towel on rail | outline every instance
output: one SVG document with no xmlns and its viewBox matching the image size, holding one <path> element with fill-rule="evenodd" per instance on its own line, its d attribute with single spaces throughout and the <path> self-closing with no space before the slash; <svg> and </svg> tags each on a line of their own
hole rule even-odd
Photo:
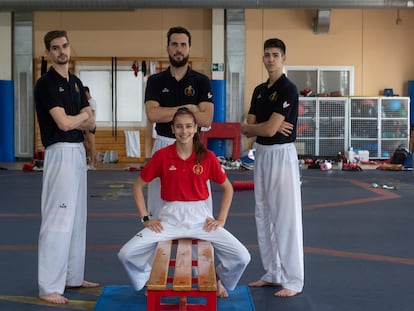
<svg viewBox="0 0 414 311">
<path fill-rule="evenodd" d="M 141 157 L 140 142 L 140 132 L 138 131 L 125 131 L 126 147 L 126 156 L 129 157 Z"/>
</svg>

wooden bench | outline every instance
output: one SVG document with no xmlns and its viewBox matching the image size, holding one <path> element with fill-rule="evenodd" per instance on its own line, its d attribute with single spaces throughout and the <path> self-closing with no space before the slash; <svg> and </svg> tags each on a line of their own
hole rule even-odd
<svg viewBox="0 0 414 311">
<path fill-rule="evenodd" d="M 163 241 L 159 242 L 157 247 L 150 277 L 147 283 L 147 311 L 154 311 L 169 310 L 190 311 L 216 311 L 217 305 L 217 286 L 214 263 L 214 255 L 213 248 L 210 242 L 201 240 L 183 239 L 171 241 Z M 197 245 L 197 259 L 193 260 L 192 257 L 193 245 Z M 192 267 L 197 267 L 198 271 L 198 277 L 192 277 Z M 199 297 L 196 299 L 189 300 L 190 297 Z"/>
</svg>

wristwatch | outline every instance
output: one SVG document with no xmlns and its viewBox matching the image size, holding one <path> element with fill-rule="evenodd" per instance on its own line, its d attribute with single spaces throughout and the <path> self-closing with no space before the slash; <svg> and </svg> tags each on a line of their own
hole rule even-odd
<svg viewBox="0 0 414 311">
<path fill-rule="evenodd" d="M 147 215 L 143 217 L 141 217 L 141 222 L 143 223 L 149 220 L 150 219 L 148 215 Z"/>
</svg>

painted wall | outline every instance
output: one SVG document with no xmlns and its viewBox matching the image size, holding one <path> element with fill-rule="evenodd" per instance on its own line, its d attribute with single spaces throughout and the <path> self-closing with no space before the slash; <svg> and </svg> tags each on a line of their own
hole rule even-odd
<svg viewBox="0 0 414 311">
<path fill-rule="evenodd" d="M 169 57 L 166 51 L 167 41 L 166 33 L 170 27 L 180 25 L 189 29 L 192 36 L 192 50 L 190 56 L 208 58 L 208 63 L 198 65 L 202 68 L 195 68 L 211 76 L 210 68 L 211 56 L 211 10 L 193 9 L 145 9 L 128 12 L 36 12 L 34 16 L 34 57 L 44 56 L 44 48 L 43 37 L 46 32 L 53 29 L 67 29 L 71 44 L 72 56 L 88 56 L 92 57 L 101 56 L 132 57 Z"/>
<path fill-rule="evenodd" d="M 55 29 L 62 29 L 67 30 L 71 45 L 72 56 L 85 57 L 140 57 L 164 58 L 169 57 L 166 50 L 167 44 L 167 32 L 170 27 L 179 25 L 186 27 L 192 34 L 192 45 L 190 57 L 206 59 L 206 62 L 193 62 L 191 67 L 211 77 L 212 39 L 212 10 L 194 9 L 147 9 L 126 12 L 35 12 L 34 17 L 34 58 L 45 56 L 43 38 L 48 31 Z M 146 123 L 145 156 L 150 157 L 152 146 L 152 124 Z M 94 63 L 83 61 L 76 64 L 81 65 L 103 65 L 110 66 L 110 62 L 106 64 Z M 132 61 L 127 64 L 118 62 L 120 66 L 132 66 Z"/>
<path fill-rule="evenodd" d="M 414 79 L 414 14 L 414 10 L 400 10 L 399 15 L 402 23 L 396 24 L 397 10 L 380 9 L 364 10 L 360 9 L 340 10 L 331 10 L 331 21 L 329 34 L 314 34 L 312 30 L 312 20 L 315 15 L 315 10 L 270 10 L 246 10 L 246 72 L 250 73 L 246 77 L 245 106 L 248 107 L 254 87 L 267 78 L 261 58 L 263 51 L 263 42 L 269 37 L 278 37 L 285 41 L 287 48 L 287 60 L 286 65 L 295 66 L 299 65 L 320 66 L 355 66 L 355 95 L 368 96 L 379 96 L 384 88 L 390 87 L 394 89 L 394 93 L 403 96 L 407 96 L 407 81 Z"/>
<path fill-rule="evenodd" d="M 400 10 L 399 15 L 401 22 L 397 24 L 398 11 L 394 9 L 332 9 L 329 34 L 314 34 L 312 30 L 312 20 L 316 14 L 316 10 L 302 9 L 246 9 L 245 14 L 245 70 L 244 107 L 248 108 L 253 88 L 268 77 L 261 62 L 263 41 L 270 37 L 279 37 L 287 43 L 287 66 L 355 66 L 354 95 L 359 96 L 379 96 L 384 88 L 393 88 L 396 95 L 408 96 L 408 81 L 414 79 L 414 13 L 412 9 Z M 208 9 L 144 9 L 126 12 L 34 12 L 34 53 L 36 58 L 44 55 L 43 35 L 51 29 L 65 29 L 69 31 L 73 56 L 166 57 L 166 33 L 170 26 L 181 25 L 188 28 L 192 34 L 192 57 L 204 57 L 207 62 L 194 64 L 194 69 L 199 70 L 211 77 L 212 39 L 212 12 Z M 8 33 L 7 17 L 3 17 L 0 29 Z"/>
<path fill-rule="evenodd" d="M 315 15 L 315 10 L 299 9 L 249 9 L 245 11 L 246 29 L 246 73 L 245 104 L 249 103 L 251 93 L 255 85 L 267 78 L 261 60 L 263 41 L 270 37 L 279 37 L 287 43 L 287 65 L 338 66 L 355 66 L 355 95 L 376 96 L 386 87 L 394 88 L 394 93 L 407 96 L 407 81 L 414 79 L 414 10 L 400 10 L 399 15 L 402 23 L 396 25 L 397 9 L 341 9 L 331 10 L 331 21 L 329 34 L 314 34 L 312 30 L 312 20 Z M 143 56 L 166 57 L 166 32 L 172 25 L 183 25 L 191 31 L 193 39 L 191 56 L 204 57 L 209 61 L 197 68 L 211 77 L 210 67 L 212 43 L 211 36 L 212 20 L 211 9 L 144 9 L 128 12 L 36 12 L 34 18 L 35 58 L 44 55 L 43 36 L 48 30 L 56 28 L 69 30 L 73 56 Z"/>
</svg>

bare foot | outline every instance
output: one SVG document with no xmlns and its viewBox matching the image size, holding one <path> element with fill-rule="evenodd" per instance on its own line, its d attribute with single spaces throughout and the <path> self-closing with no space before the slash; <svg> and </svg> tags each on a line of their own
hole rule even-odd
<svg viewBox="0 0 414 311">
<path fill-rule="evenodd" d="M 100 286 L 100 284 L 99 283 L 91 282 L 84 280 L 82 283 L 81 287 L 84 288 L 95 288 Z"/>
<path fill-rule="evenodd" d="M 256 281 L 248 283 L 248 286 L 252 287 L 256 287 L 271 286 L 281 286 L 281 284 L 279 283 L 275 283 L 267 282 L 263 280 L 259 280 L 257 281 Z"/>
<path fill-rule="evenodd" d="M 100 286 L 100 284 L 98 283 L 91 282 L 84 280 L 80 286 L 68 286 L 67 284 L 66 289 L 81 288 L 95 288 Z"/>
<path fill-rule="evenodd" d="M 229 296 L 227 291 L 219 279 L 217 282 L 217 297 L 221 298 L 225 298 Z"/>
<path fill-rule="evenodd" d="M 69 302 L 69 300 L 65 297 L 56 292 L 41 296 L 39 296 L 40 299 L 46 301 L 50 303 L 57 304 L 65 304 Z"/>
<path fill-rule="evenodd" d="M 277 297 L 291 297 L 295 296 L 300 293 L 289 289 L 284 288 L 274 294 Z"/>
</svg>

